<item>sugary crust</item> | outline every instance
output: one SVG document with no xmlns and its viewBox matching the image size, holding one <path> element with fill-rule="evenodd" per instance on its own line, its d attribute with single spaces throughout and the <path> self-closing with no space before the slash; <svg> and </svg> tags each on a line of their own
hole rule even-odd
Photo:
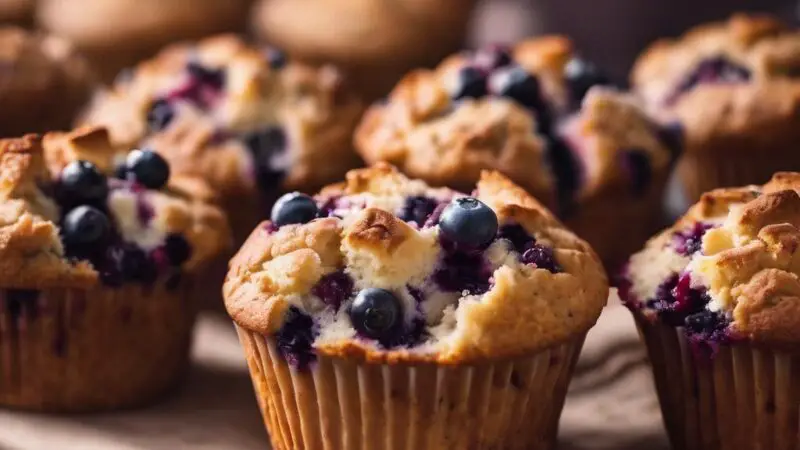
<svg viewBox="0 0 800 450">
<path fill-rule="evenodd" d="M 65 41 L 57 37 L 31 33 L 18 27 L 0 27 L 0 62 L 3 68 L 0 72 L 0 95 L 3 99 L 3 107 L 0 113 L 0 135 L 8 137 L 34 132 L 41 132 L 67 127 L 78 110 L 89 98 L 95 79 L 86 61 Z"/>
<path fill-rule="evenodd" d="M 678 120 L 684 126 L 686 137 L 685 151 L 718 154 L 721 159 L 729 152 L 745 152 L 755 146 L 780 152 L 790 151 L 784 143 L 796 141 L 798 137 L 800 110 L 800 84 L 796 79 L 800 64 L 800 34 L 771 16 L 736 14 L 726 21 L 702 25 L 675 39 L 657 41 L 638 58 L 631 75 L 631 80 L 635 89 L 655 111 L 667 120 Z M 716 57 L 723 57 L 749 71 L 751 80 L 744 82 L 700 83 L 681 94 L 671 103 L 666 100 L 674 97 L 676 88 L 702 61 Z"/>
<path fill-rule="evenodd" d="M 800 339 L 800 243 L 800 173 L 777 173 L 770 182 L 764 185 L 732 189 L 719 189 L 706 194 L 689 212 L 672 227 L 649 242 L 642 254 L 663 253 L 674 233 L 685 230 L 697 222 L 718 224 L 704 234 L 701 252 L 683 260 L 682 268 L 691 275 L 693 284 L 708 288 L 714 307 L 732 314 L 732 329 L 737 336 L 772 345 L 796 344 Z M 643 273 L 651 269 L 643 265 L 629 268 Z"/>
<path fill-rule="evenodd" d="M 245 0 L 162 1 L 158 0 L 83 0 L 79 9 L 74 8 L 74 3 L 68 0 L 40 0 L 37 10 L 38 22 L 40 26 L 68 39 L 90 52 L 114 50 L 144 49 L 153 52 L 159 47 L 175 40 L 196 38 L 215 33 L 240 29 L 244 24 L 249 2 Z"/>
<path fill-rule="evenodd" d="M 148 200 L 152 206 L 154 217 L 153 221 L 167 233 L 177 233 L 183 235 L 192 246 L 192 258 L 182 267 L 192 270 L 207 263 L 231 245 L 229 224 L 223 212 L 213 204 L 219 199 L 210 187 L 199 179 L 186 176 L 172 176 L 166 189 L 149 193 Z M 131 149 L 112 145 L 108 130 L 104 128 L 87 126 L 65 133 L 56 132 L 45 135 L 43 139 L 44 156 L 46 164 L 53 177 L 57 177 L 63 167 L 70 162 L 78 159 L 92 162 L 102 171 L 109 175 L 113 174 L 119 163 Z"/>
<path fill-rule="evenodd" d="M 586 331 L 593 325 L 606 301 L 608 286 L 602 266 L 590 247 L 567 230 L 538 202 L 498 172 L 484 172 L 473 194 L 494 209 L 501 223 L 515 222 L 521 225 L 542 244 L 552 248 L 564 272 L 556 274 L 519 265 L 502 265 L 494 272 L 492 288 L 485 295 L 463 297 L 450 320 L 454 320 L 452 333 L 426 352 L 409 349 L 382 350 L 358 339 L 331 339 L 316 343 L 316 350 L 325 354 L 392 363 L 403 361 L 427 361 L 449 364 L 475 362 L 529 353 L 563 342 Z M 284 312 L 296 297 L 309 296 L 310 290 L 322 276 L 344 266 L 360 287 L 396 287 L 429 274 L 439 251 L 434 229 L 417 230 L 385 210 L 366 208 L 349 222 L 334 218 L 319 219 L 304 225 L 292 225 L 273 230 L 268 222 L 261 224 L 230 263 L 230 270 L 224 288 L 226 306 L 234 321 L 247 329 L 265 334 L 274 333 L 283 323 Z M 323 190 L 322 196 L 337 194 L 343 195 L 401 193 L 408 192 L 412 182 L 388 165 L 380 164 L 373 167 L 349 172 L 345 183 Z"/>
<path fill-rule="evenodd" d="M 466 55 L 453 55 L 432 71 L 420 70 L 410 73 L 396 86 L 385 103 L 376 104 L 368 110 L 355 135 L 356 147 L 367 162 L 385 161 L 400 167 L 404 172 L 434 184 L 451 186 L 463 190 L 475 184 L 481 171 L 487 169 L 500 171 L 545 203 L 553 206 L 556 180 L 546 160 L 546 130 L 541 130 L 533 114 L 513 101 L 493 96 L 452 102 L 448 89 L 458 72 L 468 62 Z M 655 174 L 667 172 L 671 158 L 669 150 L 658 137 L 656 125 L 651 122 L 635 99 L 612 90 L 594 88 L 586 98 L 580 111 L 562 121 L 556 132 L 567 140 L 579 161 L 582 183 L 576 199 L 579 203 L 609 190 L 620 189 L 631 192 L 629 176 L 620 162 L 623 152 L 634 150 L 646 153 Z M 549 36 L 523 41 L 514 47 L 513 54 L 517 63 L 538 77 L 547 100 L 557 115 L 567 116 L 569 96 L 563 74 L 565 66 L 574 55 L 571 43 L 561 36 Z"/>
<path fill-rule="evenodd" d="M 166 157 L 176 172 L 200 176 L 219 189 L 224 196 L 251 193 L 256 186 L 252 158 L 243 141 L 232 135 L 280 125 L 288 135 L 289 169 L 281 184 L 284 189 L 315 189 L 342 176 L 346 170 L 359 164 L 352 147 L 350 135 L 362 110 L 361 102 L 350 93 L 341 74 L 331 66 L 317 68 L 291 63 L 280 69 L 271 69 L 262 49 L 248 46 L 236 36 L 224 35 L 206 39 L 194 44 L 179 44 L 168 47 L 152 59 L 140 64 L 131 79 L 118 81 L 110 91 L 100 93 L 80 123 L 108 125 L 115 143 L 128 146 L 143 145 L 154 148 Z M 227 70 L 224 96 L 211 112 L 205 113 L 187 109 L 181 111 L 163 131 L 148 133 L 146 117 L 151 103 L 179 85 L 189 61 L 196 61 L 208 67 Z"/>
</svg>

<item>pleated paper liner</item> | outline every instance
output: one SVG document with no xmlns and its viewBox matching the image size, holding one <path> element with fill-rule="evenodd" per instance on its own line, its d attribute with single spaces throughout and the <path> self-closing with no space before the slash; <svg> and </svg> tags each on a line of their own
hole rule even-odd
<svg viewBox="0 0 800 450">
<path fill-rule="evenodd" d="M 289 366 L 279 353 L 274 339 L 237 327 L 245 352 L 261 410 L 275 450 L 438 450 L 459 449 L 482 450 L 534 450 L 555 448 L 558 424 L 570 379 L 585 336 L 524 358 L 469 366 L 439 366 L 432 364 L 382 364 L 356 363 L 343 358 L 321 356 L 308 368 L 299 370 Z"/>
<path fill-rule="evenodd" d="M 800 354 L 783 353 L 742 343 L 721 346 L 713 358 L 695 352 L 681 329 L 650 322 L 637 316 L 637 323 L 652 362 L 655 381 L 666 427 L 673 447 L 677 449 L 698 450 L 800 450 Z"/>
<path fill-rule="evenodd" d="M 54 412 L 80 412 L 116 409 L 137 406 L 151 402 L 179 383 L 187 368 L 192 329 L 196 316 L 188 281 L 183 281 L 176 289 L 166 289 L 163 282 L 152 288 L 135 285 L 126 285 L 120 288 L 97 287 L 91 290 L 59 289 L 36 291 L 0 290 L 0 406 Z"/>
</svg>

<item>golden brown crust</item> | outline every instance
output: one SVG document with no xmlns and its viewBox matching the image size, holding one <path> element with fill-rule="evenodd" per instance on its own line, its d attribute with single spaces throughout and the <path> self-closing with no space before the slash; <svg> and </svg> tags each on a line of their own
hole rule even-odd
<svg viewBox="0 0 800 450">
<path fill-rule="evenodd" d="M 380 164 L 373 167 L 349 172 L 345 183 L 323 190 L 320 198 L 347 198 L 349 202 L 368 201 L 366 208 L 345 213 L 342 219 L 332 217 L 316 220 L 304 225 L 290 225 L 276 229 L 266 221 L 257 228 L 231 263 L 224 289 L 226 307 L 236 323 L 250 330 L 265 334 L 275 333 L 282 325 L 285 311 L 290 305 L 326 317 L 310 291 L 324 275 L 343 269 L 353 280 L 357 289 L 369 287 L 403 290 L 409 285 L 423 285 L 435 269 L 441 250 L 437 239 L 438 227 L 416 228 L 396 217 L 393 210 L 398 198 L 420 194 L 451 199 L 456 193 L 446 190 L 434 190 L 415 180 L 409 180 L 389 165 Z M 327 326 L 315 343 L 316 350 L 325 354 L 388 362 L 411 361 L 429 361 L 441 363 L 466 363 L 530 353 L 565 341 L 586 331 L 593 325 L 606 301 L 607 283 L 601 264 L 589 246 L 564 228 L 540 203 L 499 173 L 485 171 L 473 195 L 494 209 L 501 224 L 518 223 L 542 245 L 552 248 L 556 259 L 563 271 L 556 273 L 519 264 L 502 243 L 487 252 L 494 268 L 491 289 L 484 295 L 463 295 L 440 320 L 430 331 L 438 338 L 420 348 L 383 350 L 350 335 L 336 333 L 336 326 Z"/>
<path fill-rule="evenodd" d="M 676 224 L 651 241 L 645 249 L 633 258 L 629 270 L 635 279 L 633 288 L 641 302 L 651 297 L 657 284 L 667 277 L 653 275 L 660 270 L 647 267 L 643 260 L 656 261 L 655 254 L 674 254 L 675 250 L 669 247 L 669 243 L 674 233 L 688 230 L 696 223 L 715 224 L 702 237 L 702 252 L 687 256 L 680 256 L 670 271 L 691 275 L 692 285 L 707 288 L 713 309 L 730 313 L 732 320 L 731 329 L 738 336 L 771 345 L 796 344 L 800 338 L 800 262 L 800 173 L 777 173 L 767 185 L 732 189 L 719 189 L 708 193 Z"/>
<path fill-rule="evenodd" d="M 279 127 L 286 133 L 288 169 L 280 187 L 287 189 L 315 189 L 342 176 L 346 170 L 359 164 L 352 147 L 350 135 L 362 110 L 361 102 L 350 93 L 341 74 L 330 66 L 316 69 L 291 62 L 280 70 L 271 68 L 263 50 L 246 44 L 234 35 L 223 35 L 188 44 L 179 44 L 168 47 L 153 58 L 140 64 L 131 79 L 117 82 L 111 90 L 99 94 L 80 123 L 108 125 L 114 143 L 129 146 L 143 145 L 154 148 L 166 157 L 176 172 L 200 176 L 219 189 L 223 196 L 253 193 L 257 183 L 252 155 L 245 146 L 243 135 L 273 126 Z M 208 68 L 224 70 L 225 82 L 224 91 L 211 110 L 205 112 L 195 107 L 183 107 L 163 131 L 148 131 L 147 113 L 153 102 L 185 82 L 186 65 L 191 61 L 196 61 Z"/>
<path fill-rule="evenodd" d="M 86 0 L 78 10 L 70 0 L 41 0 L 37 10 L 37 23 L 42 28 L 64 37 L 75 43 L 103 73 L 105 79 L 111 80 L 119 70 L 134 65 L 137 61 L 150 56 L 167 44 L 186 39 L 195 39 L 217 33 L 243 30 L 250 0 L 211 0 L 189 1 L 131 0 Z"/>
<path fill-rule="evenodd" d="M 3 107 L 0 113 L 0 136 L 11 137 L 33 132 L 43 132 L 67 127 L 78 111 L 89 98 L 95 82 L 94 76 L 87 63 L 67 42 L 56 37 L 32 33 L 19 28 L 6 26 L 0 28 L 0 62 L 3 68 L 0 72 L 0 95 L 3 99 Z"/>
</svg>

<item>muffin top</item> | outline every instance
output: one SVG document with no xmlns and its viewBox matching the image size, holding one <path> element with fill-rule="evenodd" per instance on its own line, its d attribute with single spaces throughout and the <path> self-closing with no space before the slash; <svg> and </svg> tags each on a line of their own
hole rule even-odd
<svg viewBox="0 0 800 450">
<path fill-rule="evenodd" d="M 250 47 L 232 34 L 203 40 L 197 43 L 172 45 L 118 80 L 110 90 L 99 93 L 80 123 L 107 125 L 115 144 L 151 148 L 163 155 L 176 172 L 201 176 L 225 195 L 248 193 L 254 188 L 316 188 L 341 177 L 346 170 L 356 165 L 358 160 L 352 149 L 350 136 L 362 109 L 360 102 L 348 92 L 341 74 L 330 66 L 315 68 L 289 62 L 278 50 Z"/>
<path fill-rule="evenodd" d="M 652 239 L 642 251 L 631 257 L 620 287 L 620 295 L 628 306 L 649 320 L 662 322 L 670 326 L 683 327 L 692 342 L 713 345 L 738 340 L 747 340 L 774 345 L 786 345 L 800 343 L 800 209 L 800 173 L 777 173 L 766 185 L 714 190 L 706 194 L 673 226 Z"/>
<path fill-rule="evenodd" d="M 800 85 L 796 78 L 800 71 L 800 31 L 789 28 L 771 16 L 736 14 L 726 21 L 699 26 L 676 39 L 664 39 L 653 44 L 637 59 L 631 77 L 632 85 L 652 109 L 667 119 L 682 121 L 687 130 L 687 152 L 696 147 L 692 142 L 705 142 L 711 139 L 733 136 L 740 141 L 749 135 L 763 147 L 763 141 L 787 140 L 789 136 L 798 137 L 797 117 L 800 110 Z"/>
<path fill-rule="evenodd" d="M 244 25 L 250 0 L 203 0 L 181 1 L 145 0 L 82 0 L 78 9 L 71 0 L 38 0 L 37 19 L 41 27 L 69 39 L 81 48 L 91 52 L 99 50 L 118 50 L 123 51 L 133 48 L 156 48 L 178 39 L 198 38 L 210 34 L 241 29 Z"/>
<path fill-rule="evenodd" d="M 3 100 L 3 107 L 0 113 L 0 136 L 19 136 L 26 133 L 47 131 L 67 127 L 78 110 L 89 99 L 95 79 L 86 61 L 65 41 L 55 37 L 31 32 L 12 26 L 0 27 L 0 96 Z"/>
<path fill-rule="evenodd" d="M 287 194 L 276 203 L 271 220 L 259 225 L 232 261 L 224 287 L 226 308 L 236 322 L 247 329 L 275 337 L 281 353 L 292 363 L 301 367 L 313 361 L 317 353 L 386 362 L 427 361 L 442 363 L 464 363 L 526 354 L 563 342 L 588 330 L 595 322 L 607 298 L 608 288 L 603 267 L 590 247 L 566 229 L 541 204 L 497 172 L 483 172 L 472 197 L 446 188 L 432 188 L 421 181 L 408 179 L 390 165 L 379 164 L 370 168 L 350 171 L 345 182 L 325 188 L 313 198 L 300 194 Z"/>
<path fill-rule="evenodd" d="M 479 179 L 482 169 L 493 169 L 505 173 L 515 182 L 563 214 L 571 205 L 610 189 L 622 188 L 641 193 L 648 188 L 652 173 L 666 168 L 671 160 L 671 134 L 650 120 L 634 99 L 611 88 L 591 87 L 609 82 L 592 65 L 576 57 L 569 40 L 552 36 L 524 41 L 513 48 L 489 47 L 473 53 L 458 54 L 447 59 L 434 70 L 417 70 L 406 76 L 394 89 L 387 100 L 369 109 L 357 131 L 355 139 L 359 152 L 368 162 L 385 161 L 396 165 L 407 173 L 436 185 L 447 185 L 459 189 L 468 189 Z"/>
<path fill-rule="evenodd" d="M 97 128 L 67 133 L 51 133 L 42 139 L 35 135 L 14 139 L 0 140 L 0 182 L 2 189 L 0 204 L 0 283 L 4 288 L 37 289 L 64 287 L 87 289 L 99 284 L 114 288 L 125 283 L 151 284 L 164 281 L 168 287 L 176 285 L 182 272 L 192 271 L 219 253 L 229 242 L 228 224 L 221 211 L 209 203 L 210 190 L 197 180 L 169 177 L 169 168 L 156 153 L 137 151 L 127 153 L 116 149 L 109 144 L 107 131 Z"/>
</svg>

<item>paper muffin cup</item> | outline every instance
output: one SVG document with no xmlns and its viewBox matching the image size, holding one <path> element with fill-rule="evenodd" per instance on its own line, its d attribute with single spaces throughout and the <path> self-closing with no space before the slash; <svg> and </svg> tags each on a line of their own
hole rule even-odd
<svg viewBox="0 0 800 450">
<path fill-rule="evenodd" d="M 717 188 L 726 187 L 744 186 L 752 184 L 762 184 L 768 181 L 774 173 L 781 171 L 800 171 L 800 153 L 793 147 L 777 151 L 773 149 L 764 149 L 760 151 L 754 148 L 741 149 L 730 149 L 724 153 L 699 151 L 685 153 L 680 159 L 677 166 L 676 172 L 684 191 L 687 204 L 691 205 L 701 198 L 703 193 Z"/>
<path fill-rule="evenodd" d="M 713 357 L 697 353 L 685 336 L 683 329 L 650 322 L 637 316 L 637 324 L 648 350 L 665 425 L 674 448 L 690 450 L 748 450 L 797 449 L 800 444 L 800 353 L 793 354 L 756 346 L 746 342 L 722 345 Z"/>
<path fill-rule="evenodd" d="M 97 287 L 90 290 L 70 289 L 51 289 L 40 291 L 0 290 L 0 406 L 49 412 L 83 412 L 126 408 L 146 404 L 157 399 L 179 383 L 188 368 L 192 329 L 196 316 L 188 281 L 183 281 L 176 289 L 167 289 L 162 282 L 151 288 L 140 285 L 126 285 L 120 288 Z"/>
<path fill-rule="evenodd" d="M 643 246 L 655 232 L 663 227 L 664 216 L 661 203 L 668 179 L 670 167 L 665 165 L 658 173 L 654 173 L 647 190 L 638 195 L 633 194 L 629 186 L 617 186 L 606 189 L 578 202 L 572 211 L 566 214 L 564 221 L 568 228 L 587 241 L 599 256 L 610 273 L 614 273 L 632 254 Z"/>
<path fill-rule="evenodd" d="M 436 450 L 447 449 L 493 450 L 508 449 L 533 450 L 554 448 L 556 442 L 558 423 L 570 380 L 585 334 L 565 343 L 526 357 L 474 365 L 396 364 L 376 364 L 320 355 L 309 368 L 295 370 L 280 354 L 273 339 L 237 326 L 262 414 L 275 450 L 301 449 L 305 450 L 394 449 Z"/>
</svg>

